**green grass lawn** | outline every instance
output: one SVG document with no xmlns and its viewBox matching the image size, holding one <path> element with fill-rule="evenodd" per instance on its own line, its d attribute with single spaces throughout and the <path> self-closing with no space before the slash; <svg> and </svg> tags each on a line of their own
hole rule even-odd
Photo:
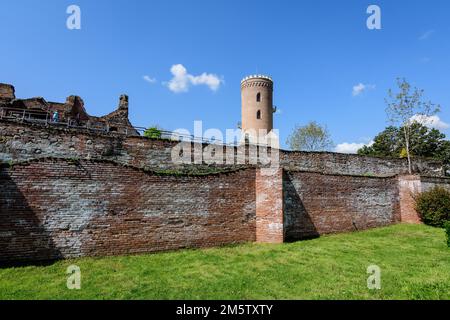
<svg viewBox="0 0 450 320">
<path fill-rule="evenodd" d="M 68 261 L 61 261 L 49 266 L 42 266 L 0 269 L 0 299 L 450 299 L 450 249 L 446 247 L 444 230 L 418 225 L 397 225 L 389 227 L 356 233 L 326 236 L 314 240 L 278 245 L 246 244 L 237 246 L 198 250 L 185 250 L 177 252 L 144 255 L 101 258 L 86 258 Z M 65 269 L 72 264 L 79 265 L 82 274 L 81 290 L 67 290 Z M 381 268 L 382 290 L 371 290 L 367 289 L 367 267 L 374 264 Z"/>
</svg>

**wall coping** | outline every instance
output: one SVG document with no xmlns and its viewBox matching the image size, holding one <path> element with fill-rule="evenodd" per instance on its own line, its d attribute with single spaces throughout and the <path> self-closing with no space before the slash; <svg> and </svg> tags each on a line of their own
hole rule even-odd
<svg viewBox="0 0 450 320">
<path fill-rule="evenodd" d="M 257 168 L 253 166 L 248 166 L 231 169 L 219 169 L 215 172 L 195 173 L 178 172 L 175 170 L 166 170 L 158 171 L 121 163 L 113 160 L 92 158 L 91 159 L 79 158 L 42 157 L 34 159 L 9 163 L 0 162 L 0 168 L 7 169 L 14 169 L 14 167 L 25 167 L 35 163 L 64 162 L 75 165 L 82 163 L 110 164 L 115 166 L 129 169 L 149 175 L 154 176 L 181 177 L 204 178 L 216 176 L 224 176 L 248 170 L 254 170 Z"/>
</svg>

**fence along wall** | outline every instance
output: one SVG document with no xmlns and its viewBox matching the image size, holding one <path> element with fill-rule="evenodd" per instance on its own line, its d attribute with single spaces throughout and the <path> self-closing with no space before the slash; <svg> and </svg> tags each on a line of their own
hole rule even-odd
<svg viewBox="0 0 450 320">
<path fill-rule="evenodd" d="M 400 221 L 398 189 L 397 177 L 383 178 L 356 176 L 330 175 L 319 173 L 289 171 L 285 173 L 283 178 L 284 196 L 285 236 L 288 241 L 314 237 L 324 234 L 353 231 L 389 225 Z"/>
<path fill-rule="evenodd" d="M 255 169 L 237 171 L 232 173 L 203 176 L 161 176 L 107 162 L 89 161 L 76 162 L 52 159 L 44 159 L 8 168 L 2 167 L 0 176 L 0 262 L 34 261 L 85 256 L 113 255 L 151 252 L 190 247 L 206 247 L 232 243 L 255 241 Z"/>
</svg>

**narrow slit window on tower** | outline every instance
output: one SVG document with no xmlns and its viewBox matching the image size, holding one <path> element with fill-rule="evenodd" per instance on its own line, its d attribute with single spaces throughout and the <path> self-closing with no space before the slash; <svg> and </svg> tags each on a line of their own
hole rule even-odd
<svg viewBox="0 0 450 320">
<path fill-rule="evenodd" d="M 257 102 L 261 102 L 261 93 L 257 93 L 256 100 Z"/>
<path fill-rule="evenodd" d="M 259 109 L 257 112 L 257 118 L 258 120 L 261 119 L 261 112 Z"/>
</svg>

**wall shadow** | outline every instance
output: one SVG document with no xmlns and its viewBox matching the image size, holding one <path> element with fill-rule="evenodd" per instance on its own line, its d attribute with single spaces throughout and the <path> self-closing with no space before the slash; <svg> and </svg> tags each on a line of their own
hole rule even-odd
<svg viewBox="0 0 450 320">
<path fill-rule="evenodd" d="M 294 242 L 300 240 L 305 240 L 318 238 L 320 235 L 315 225 L 311 216 L 305 206 L 290 176 L 287 172 L 284 172 L 283 177 L 284 216 L 285 226 L 285 242 Z"/>
<path fill-rule="evenodd" d="M 56 247 L 51 236 L 45 229 L 37 215 L 29 205 L 21 190 L 16 183 L 10 176 L 10 169 L 0 164 L 0 268 L 5 268 L 18 266 L 39 265 L 46 265 L 51 264 L 63 257 L 60 252 Z"/>
</svg>

